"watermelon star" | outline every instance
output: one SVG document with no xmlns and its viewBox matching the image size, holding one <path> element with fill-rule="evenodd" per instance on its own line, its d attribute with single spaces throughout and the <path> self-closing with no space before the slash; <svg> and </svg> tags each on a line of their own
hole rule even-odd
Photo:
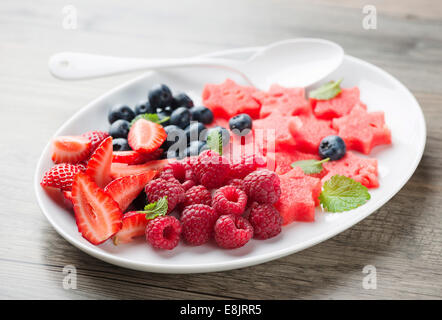
<svg viewBox="0 0 442 320">
<path fill-rule="evenodd" d="M 338 135 L 345 141 L 347 149 L 359 151 L 365 154 L 369 154 L 374 146 L 384 144 L 391 144 L 391 132 L 385 123 L 384 114 L 383 112 L 367 112 L 364 108 L 357 106 L 346 116 L 332 120 L 332 127 L 338 130 Z"/>
</svg>

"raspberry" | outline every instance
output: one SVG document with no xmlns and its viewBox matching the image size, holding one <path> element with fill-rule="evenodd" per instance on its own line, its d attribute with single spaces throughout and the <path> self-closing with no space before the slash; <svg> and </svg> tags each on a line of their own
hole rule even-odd
<svg viewBox="0 0 442 320">
<path fill-rule="evenodd" d="M 179 183 L 174 183 L 160 178 L 150 181 L 145 187 L 145 192 L 148 198 L 149 202 L 154 202 L 167 195 L 168 205 L 168 213 L 170 213 L 179 203 L 183 201 L 184 197 L 184 190 Z"/>
<path fill-rule="evenodd" d="M 272 204 L 278 201 L 281 193 L 280 182 L 279 178 L 277 174 L 271 171 L 265 169 L 265 170 L 256 171 L 251 173 L 244 179 L 244 183 L 246 190 L 247 194 L 250 198 L 250 200 L 255 201 L 261 204 Z"/>
<path fill-rule="evenodd" d="M 221 188 L 217 190 L 214 194 L 212 201 L 212 206 L 216 211 L 220 215 L 233 214 L 238 216 L 243 214 L 247 203 L 247 196 L 245 192 L 233 186 L 228 185 Z"/>
<path fill-rule="evenodd" d="M 217 216 L 214 209 L 207 205 L 199 204 L 195 204 L 197 205 L 192 205 L 185 208 L 181 216 L 182 231 L 183 239 L 188 243 L 196 246 L 201 245 L 208 242 L 213 233 L 214 224 L 215 224 Z"/>
<path fill-rule="evenodd" d="M 264 204 L 260 205 L 256 203 L 254 203 L 248 218 L 250 223 L 254 230 L 254 238 L 263 240 L 266 239 L 271 238 L 277 235 L 281 232 L 282 218 L 279 212 L 275 209 L 273 205 L 268 204 Z"/>
<path fill-rule="evenodd" d="M 221 156 L 216 152 L 212 150 L 206 150 L 200 154 L 193 166 L 193 171 L 197 180 L 198 181 L 207 188 L 210 189 L 219 187 L 223 185 L 230 171 L 230 166 L 228 160 L 224 157 Z"/>
<path fill-rule="evenodd" d="M 198 204 L 202 204 L 210 206 L 212 201 L 211 193 L 204 187 L 204 186 L 200 185 L 198 186 L 194 186 L 185 192 L 184 200 L 182 204 L 183 207 L 186 207 L 192 205 Z"/>
<path fill-rule="evenodd" d="M 183 189 L 186 191 L 190 189 L 191 188 L 196 185 L 195 181 L 191 180 L 189 180 L 185 181 L 182 185 Z"/>
<path fill-rule="evenodd" d="M 254 155 L 247 156 L 242 156 L 240 161 L 232 163 L 230 166 L 230 172 L 229 177 L 232 179 L 242 179 L 250 173 L 254 171 L 259 167 L 264 167 L 266 163 L 262 157 Z"/>
<path fill-rule="evenodd" d="M 235 187 L 240 190 L 245 191 L 246 191 L 244 183 L 244 181 L 240 179 L 231 179 L 227 184 Z"/>
<path fill-rule="evenodd" d="M 146 235 L 146 239 L 154 248 L 170 250 L 174 248 L 178 245 L 182 228 L 180 224 L 179 220 L 172 216 L 160 216 L 148 222 L 145 231 Z"/>
<path fill-rule="evenodd" d="M 185 178 L 186 168 L 184 164 L 180 162 L 171 162 L 163 168 L 163 170 L 160 175 L 159 177 L 165 180 L 169 181 L 173 181 L 173 179 L 178 180 L 180 184 L 181 183 L 185 181 Z"/>
<path fill-rule="evenodd" d="M 109 133 L 108 132 L 100 131 L 90 131 L 85 133 L 81 135 L 87 138 L 91 143 L 91 153 L 95 151 L 95 149 L 99 146 L 102 141 L 108 137 L 109 137 Z"/>
<path fill-rule="evenodd" d="M 215 240 L 219 246 L 223 248 L 230 249 L 238 248 L 243 246 L 252 238 L 253 234 L 253 228 L 249 222 L 244 218 L 239 216 L 231 215 L 223 215 L 218 218 L 215 224 L 214 230 L 215 234 Z"/>
</svg>

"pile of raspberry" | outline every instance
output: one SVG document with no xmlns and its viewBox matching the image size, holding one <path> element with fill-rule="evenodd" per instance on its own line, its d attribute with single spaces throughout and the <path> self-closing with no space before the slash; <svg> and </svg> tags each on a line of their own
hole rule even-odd
<svg viewBox="0 0 442 320">
<path fill-rule="evenodd" d="M 153 247 L 170 250 L 177 246 L 180 240 L 190 245 L 197 246 L 205 244 L 213 239 L 219 247 L 229 249 L 242 247 L 252 239 L 266 239 L 276 236 L 281 232 L 282 218 L 273 205 L 279 198 L 281 193 L 279 177 L 275 173 L 264 168 L 266 163 L 262 158 L 255 156 L 243 156 L 240 160 L 230 163 L 227 158 L 212 150 L 206 150 L 197 157 L 192 157 L 169 163 L 163 170 L 157 179 L 153 180 L 146 185 L 145 190 L 149 202 L 153 202 L 167 195 L 168 201 L 168 215 L 158 217 L 149 221 L 146 230 L 146 237 Z"/>
</svg>

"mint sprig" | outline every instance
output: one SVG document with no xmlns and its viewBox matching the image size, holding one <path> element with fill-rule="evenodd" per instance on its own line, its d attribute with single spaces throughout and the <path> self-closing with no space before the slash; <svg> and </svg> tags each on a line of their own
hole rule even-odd
<svg viewBox="0 0 442 320">
<path fill-rule="evenodd" d="M 223 152 L 222 133 L 216 130 L 211 130 L 211 131 L 207 137 L 206 142 L 207 147 L 212 150 L 217 152 L 221 156 Z"/>
<path fill-rule="evenodd" d="M 360 183 L 350 178 L 340 175 L 335 175 L 324 183 L 322 192 L 319 197 L 320 202 L 324 209 L 330 212 L 341 212 L 354 209 L 366 203 L 371 198 L 367 188 Z"/>
<path fill-rule="evenodd" d="M 335 81 L 337 82 L 331 81 L 314 90 L 310 91 L 309 96 L 311 98 L 313 98 L 319 100 L 328 100 L 333 98 L 338 95 L 341 91 L 340 83 L 341 83 L 343 79 L 339 79 L 341 80 Z"/>
<path fill-rule="evenodd" d="M 147 220 L 151 220 L 159 216 L 163 216 L 167 214 L 168 208 L 168 203 L 167 196 L 164 196 L 164 197 L 155 202 L 151 203 L 150 203 L 145 206 L 143 211 L 138 211 L 146 214 L 146 218 Z"/>
<path fill-rule="evenodd" d="M 322 160 L 311 159 L 307 160 L 303 160 L 297 161 L 291 164 L 291 168 L 299 167 L 302 169 L 305 174 L 315 174 L 320 173 L 323 169 L 323 168 L 322 164 L 330 160 L 329 158 L 326 158 Z"/>
<path fill-rule="evenodd" d="M 158 114 L 154 113 L 144 113 L 146 114 L 141 114 L 137 116 L 131 121 L 130 126 L 132 126 L 136 121 L 140 119 L 144 119 L 158 124 L 164 123 L 170 119 L 170 117 L 164 117 L 163 119 L 159 119 L 159 118 Z"/>
</svg>

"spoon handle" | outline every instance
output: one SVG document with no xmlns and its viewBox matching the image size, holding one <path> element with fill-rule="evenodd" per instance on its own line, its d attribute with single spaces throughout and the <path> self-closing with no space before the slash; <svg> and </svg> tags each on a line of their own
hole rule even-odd
<svg viewBox="0 0 442 320">
<path fill-rule="evenodd" d="M 219 58 L 203 57 L 168 59 L 152 59 L 130 58 L 116 57 L 74 52 L 61 52 L 51 56 L 48 63 L 49 70 L 54 77 L 64 80 L 76 80 L 93 78 L 112 75 L 122 73 L 143 70 L 151 70 L 178 67 L 195 67 L 202 66 L 226 68 L 241 73 L 238 69 L 241 64 L 239 61 Z"/>
</svg>

